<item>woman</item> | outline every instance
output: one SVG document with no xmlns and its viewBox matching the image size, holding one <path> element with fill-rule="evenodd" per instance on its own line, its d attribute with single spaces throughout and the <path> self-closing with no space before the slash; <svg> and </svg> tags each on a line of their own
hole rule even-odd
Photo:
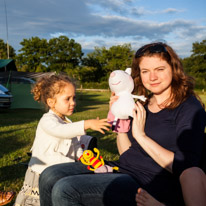
<svg viewBox="0 0 206 206">
<path fill-rule="evenodd" d="M 119 173 L 94 174 L 86 169 L 86 167 L 80 163 L 60 164 L 46 169 L 40 177 L 40 198 L 41 206 L 88 205 L 108 205 L 115 206 L 136 205 L 135 199 L 135 195 L 138 188 L 143 188 L 159 201 L 169 205 L 183 205 L 179 175 L 187 168 L 199 165 L 202 147 L 206 115 L 204 110 L 201 104 L 196 97 L 193 90 L 193 80 L 185 75 L 179 58 L 171 47 L 162 43 L 154 43 L 143 46 L 136 53 L 132 65 L 132 74 L 136 86 L 135 90 L 138 94 L 147 96 L 148 100 L 147 104 L 143 106 L 138 101 L 135 110 L 133 113 L 133 120 L 131 124 L 131 129 L 126 133 L 119 133 L 117 136 L 117 144 L 120 155 L 120 162 L 108 162 L 107 164 L 111 166 L 116 165 L 119 167 Z"/>
</svg>

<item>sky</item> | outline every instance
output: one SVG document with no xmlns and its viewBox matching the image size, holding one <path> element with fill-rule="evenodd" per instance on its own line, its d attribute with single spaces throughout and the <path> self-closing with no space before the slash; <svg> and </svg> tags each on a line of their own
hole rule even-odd
<svg viewBox="0 0 206 206">
<path fill-rule="evenodd" d="M 74 39 L 77 43 L 81 44 L 83 52 L 91 52 L 96 47 L 104 47 L 109 48 L 112 46 L 127 44 L 131 44 L 132 49 L 136 50 L 143 45 L 151 42 L 162 41 L 173 47 L 180 57 L 184 58 L 191 55 L 192 45 L 195 42 L 200 42 L 206 38 L 206 0 L 111 0 L 0 0 L 0 39 L 3 39 L 5 43 L 8 41 L 11 46 L 18 52 L 21 47 L 20 42 L 24 39 L 29 39 L 36 36 L 40 38 L 49 39 L 62 35 L 66 36 L 70 39 Z"/>
</svg>

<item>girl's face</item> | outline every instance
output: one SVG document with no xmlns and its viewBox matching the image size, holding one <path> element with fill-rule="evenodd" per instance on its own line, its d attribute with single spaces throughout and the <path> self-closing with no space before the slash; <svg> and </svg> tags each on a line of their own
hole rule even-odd
<svg viewBox="0 0 206 206">
<path fill-rule="evenodd" d="M 142 59 L 139 65 L 140 69 L 140 73 L 142 81 L 143 84 L 145 88 L 152 92 L 155 96 L 155 94 L 157 95 L 165 93 L 170 94 L 171 90 L 172 74 L 172 69 L 170 65 L 164 60 L 157 56 L 153 56 L 151 57 L 142 57 Z"/>
<path fill-rule="evenodd" d="M 51 106 L 51 108 L 57 115 L 61 117 L 64 116 L 68 116 L 72 114 L 76 105 L 75 96 L 75 89 L 73 85 L 69 83 L 65 85 L 65 86 L 61 92 L 61 93 L 55 95 L 55 101 L 52 108 Z"/>
</svg>

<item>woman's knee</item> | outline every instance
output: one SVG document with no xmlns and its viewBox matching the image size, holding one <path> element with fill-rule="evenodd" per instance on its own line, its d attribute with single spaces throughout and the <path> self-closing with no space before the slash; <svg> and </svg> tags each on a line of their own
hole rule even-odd
<svg viewBox="0 0 206 206">
<path fill-rule="evenodd" d="M 196 178 L 199 179 L 203 178 L 205 175 L 202 169 L 197 167 L 190 167 L 192 168 L 185 169 L 180 176 L 180 182 L 187 181 L 187 180 Z"/>
<path fill-rule="evenodd" d="M 50 168 L 46 168 L 40 175 L 39 182 L 44 184 L 49 182 L 50 180 L 53 176 L 52 172 L 53 173 L 52 169 L 51 171 Z"/>
<path fill-rule="evenodd" d="M 68 178 L 63 178 L 56 182 L 54 186 L 53 185 L 52 194 L 52 203 L 55 205 L 68 205 L 69 203 L 78 202 L 80 201 L 80 195 L 78 187 L 76 187 L 75 181 L 71 180 L 74 178 L 70 177 L 66 177 Z"/>
<path fill-rule="evenodd" d="M 56 182 L 57 181 L 61 178 L 62 178 L 62 176 L 60 172 L 59 173 L 57 169 L 55 169 L 57 168 L 52 166 L 47 168 L 41 173 L 39 180 L 39 186 L 40 190 L 45 189 L 50 187 L 54 187 L 53 186 Z"/>
</svg>

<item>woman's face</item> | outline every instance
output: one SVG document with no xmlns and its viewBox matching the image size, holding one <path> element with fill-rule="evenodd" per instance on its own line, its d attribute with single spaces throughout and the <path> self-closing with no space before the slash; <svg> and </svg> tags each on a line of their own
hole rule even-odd
<svg viewBox="0 0 206 206">
<path fill-rule="evenodd" d="M 164 60 L 157 56 L 154 56 L 150 57 L 142 57 L 142 58 L 139 65 L 140 69 L 140 73 L 142 81 L 143 84 L 145 88 L 155 94 L 159 95 L 159 94 L 171 92 L 172 73 L 172 69 L 170 65 Z"/>
</svg>

